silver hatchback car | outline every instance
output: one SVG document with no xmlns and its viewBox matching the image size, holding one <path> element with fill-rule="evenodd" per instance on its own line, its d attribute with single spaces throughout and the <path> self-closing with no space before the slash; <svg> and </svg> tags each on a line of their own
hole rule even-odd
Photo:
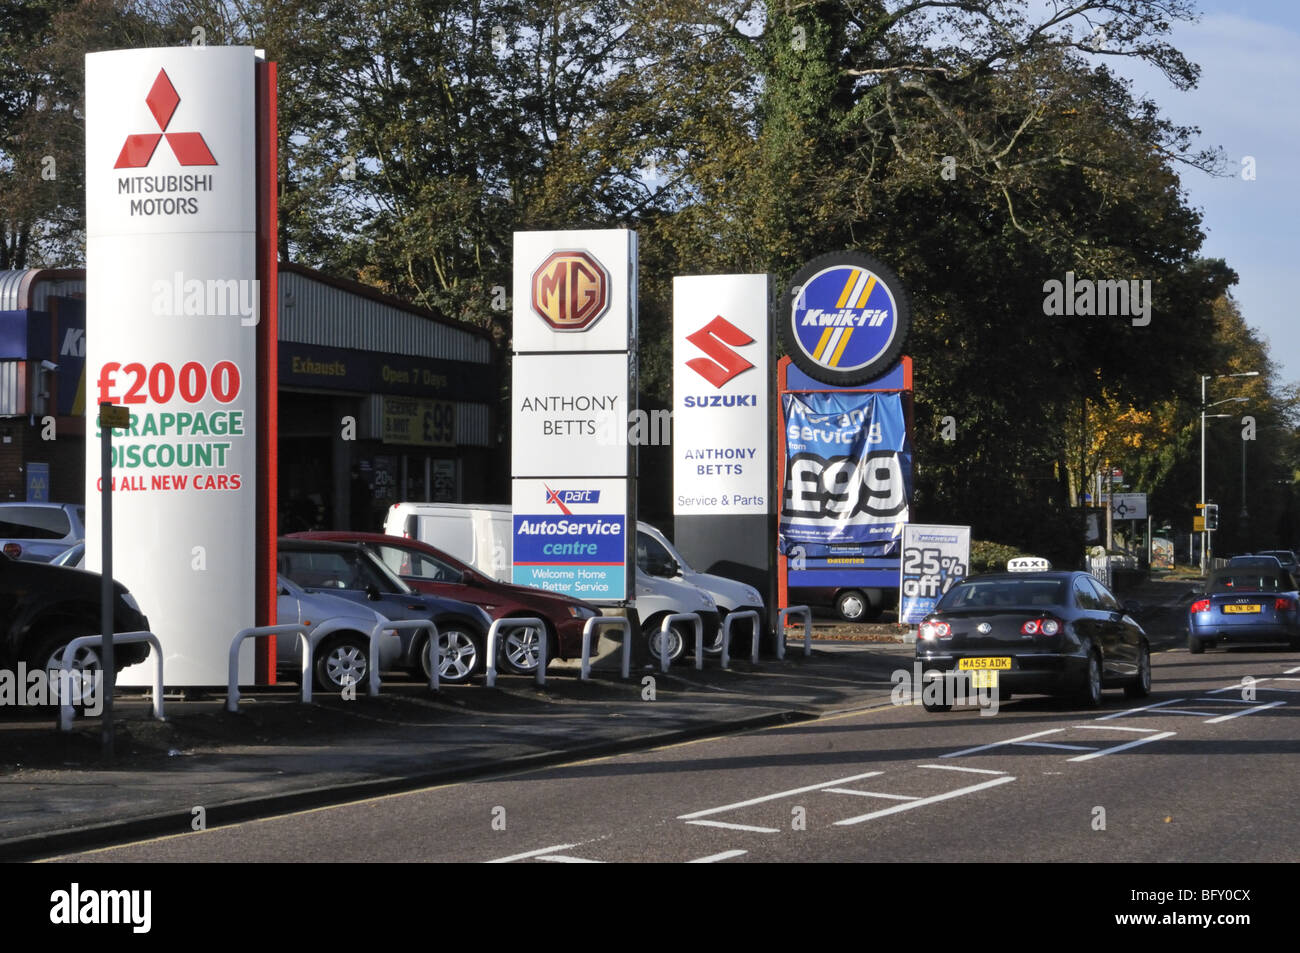
<svg viewBox="0 0 1300 953">
<path fill-rule="evenodd" d="M 14 559 L 47 562 L 85 537 L 85 507 L 79 504 L 0 502 L 0 550 Z"/>
</svg>

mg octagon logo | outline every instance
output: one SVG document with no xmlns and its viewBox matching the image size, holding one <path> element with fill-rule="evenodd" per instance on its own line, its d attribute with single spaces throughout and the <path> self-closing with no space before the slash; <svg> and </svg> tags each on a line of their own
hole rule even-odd
<svg viewBox="0 0 1300 953">
<path fill-rule="evenodd" d="M 531 307 L 553 329 L 559 331 L 584 331 L 596 323 L 608 310 L 610 285 L 609 273 L 592 255 L 584 251 L 570 250 L 553 252 L 534 272 L 531 281 Z"/>
</svg>

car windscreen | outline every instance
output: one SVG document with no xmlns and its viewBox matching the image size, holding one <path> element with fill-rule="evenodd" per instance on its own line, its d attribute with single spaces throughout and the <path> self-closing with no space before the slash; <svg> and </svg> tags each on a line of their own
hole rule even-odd
<svg viewBox="0 0 1300 953">
<path fill-rule="evenodd" d="M 0 506 L 0 538 L 29 539 L 61 539 L 67 536 L 71 530 L 69 519 L 64 511 L 58 507 L 12 506 Z"/>
<path fill-rule="evenodd" d="M 993 610 L 1004 608 L 1043 608 L 1066 604 L 1068 579 L 999 579 L 986 581 L 972 580 L 955 586 L 939 600 L 935 611 L 987 608 Z"/>
<path fill-rule="evenodd" d="M 1257 592 L 1270 592 L 1289 591 L 1293 588 L 1289 575 L 1275 572 L 1239 571 L 1216 573 L 1211 578 L 1210 593 Z"/>
</svg>

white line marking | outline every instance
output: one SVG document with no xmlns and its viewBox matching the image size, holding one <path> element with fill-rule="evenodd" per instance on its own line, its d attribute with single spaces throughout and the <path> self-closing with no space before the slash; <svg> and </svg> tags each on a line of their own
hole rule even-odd
<svg viewBox="0 0 1300 953">
<path fill-rule="evenodd" d="M 1270 692 L 1293 693 L 1300 692 L 1300 689 L 1283 688 L 1273 687 L 1264 687 L 1259 690 Z M 1232 689 L 1237 690 L 1243 690 L 1248 687 L 1253 688 L 1256 686 L 1242 686 L 1233 686 Z M 1202 700 L 1212 700 L 1210 699 L 1199 699 Z M 1217 701 L 1222 699 L 1212 699 Z"/>
<path fill-rule="evenodd" d="M 1231 699 L 1215 698 L 1199 698 L 1192 701 L 1201 702 L 1212 702 L 1222 704 L 1235 704 L 1242 705 L 1250 703 Z M 1269 691 L 1277 691 L 1277 689 L 1269 689 Z"/>
<path fill-rule="evenodd" d="M 535 858 L 540 861 L 549 861 L 565 863 L 605 863 L 601 861 L 594 860 L 559 854 L 547 854 Z"/>
<path fill-rule="evenodd" d="M 1069 759 L 1070 762 L 1082 762 L 1166 738 L 1175 735 L 1175 731 L 1168 731 L 1137 739 L 1120 745 L 1100 750 L 1091 754 L 1083 755 Z"/>
<path fill-rule="evenodd" d="M 1187 700 L 1184 698 L 1176 698 L 1141 707 L 1113 713 L 1100 717 L 1093 720 L 1109 720 L 1122 717 L 1144 711 L 1178 703 Z"/>
<path fill-rule="evenodd" d="M 1008 772 L 996 770 L 962 767 L 951 765 L 926 764 L 917 766 L 923 768 L 937 769 L 994 775 L 1006 775 Z"/>
<path fill-rule="evenodd" d="M 1280 706 L 1285 705 L 1285 701 L 1277 701 L 1270 703 L 1261 705 L 1218 717 L 1209 719 L 1205 724 L 1214 724 L 1230 720 L 1237 717 Z"/>
<path fill-rule="evenodd" d="M 829 789 L 824 789 L 825 793 L 831 793 L 880 798 L 906 801 L 919 800 L 918 796 L 862 791 L 853 789 L 839 788 L 831 788 Z"/>
<path fill-rule="evenodd" d="M 713 863 L 726 860 L 747 854 L 747 850 L 734 849 L 692 860 L 686 863 Z"/>
<path fill-rule="evenodd" d="M 1087 746 L 1059 743 L 1037 742 L 1018 742 L 1016 746 L 1023 746 L 1049 748 L 1065 750 L 1086 751 L 1094 751 L 1098 749 L 1094 746 Z"/>
<path fill-rule="evenodd" d="M 1300 673 L 1300 666 L 1292 669 L 1284 671 L 1284 674 L 1289 675 Z"/>
<path fill-rule="evenodd" d="M 1010 775 L 996 778 L 963 788 L 942 794 L 886 808 L 867 814 L 834 822 L 834 826 L 844 826 L 856 824 L 876 818 L 924 806 L 941 801 L 962 796 L 1013 781 L 1017 778 Z"/>
<path fill-rule="evenodd" d="M 578 845 L 574 844 L 562 844 L 550 847 L 517 854 L 490 861 L 487 863 L 506 863 L 518 860 L 530 858 L 553 852 L 568 849 Z"/>
<path fill-rule="evenodd" d="M 1065 730 L 1058 728 L 1038 732 L 1007 740 L 966 749 L 941 755 L 942 758 L 958 757 L 977 752 L 1016 743 L 1059 732 Z"/>
<path fill-rule="evenodd" d="M 1211 690 L 1206 694 L 1216 694 L 1226 692 L 1237 691 L 1257 685 L 1263 682 L 1273 680 L 1273 677 L 1256 678 L 1249 682 L 1243 680 L 1221 688 Z"/>
<path fill-rule="evenodd" d="M 1161 713 L 1169 713 L 1181 715 L 1204 717 L 1212 717 L 1215 712 L 1205 712 L 1192 710 L 1178 709 L 1163 709 Z"/>
<path fill-rule="evenodd" d="M 689 820 L 688 824 L 721 828 L 725 829 L 754 832 L 771 833 L 779 832 L 778 828 L 763 827 L 708 820 Z"/>
<path fill-rule="evenodd" d="M 682 820 L 689 820 L 734 809 L 753 805 L 827 787 L 849 783 L 857 780 L 881 775 L 882 771 L 872 771 L 852 776 L 798 788 L 759 797 L 748 800 L 678 816 Z"/>
<path fill-rule="evenodd" d="M 1156 733 L 1158 729 L 1143 728 L 1120 726 L 1076 725 L 1075 728 L 1093 730 L 1103 730 L 1120 731 L 1140 733 Z"/>
</svg>

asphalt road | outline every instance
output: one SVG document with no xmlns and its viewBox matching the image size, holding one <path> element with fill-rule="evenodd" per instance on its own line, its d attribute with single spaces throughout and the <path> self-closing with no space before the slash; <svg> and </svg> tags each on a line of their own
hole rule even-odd
<svg viewBox="0 0 1300 953">
<path fill-rule="evenodd" d="M 1119 690 L 1106 691 L 1101 709 L 1088 711 L 1054 699 L 1017 697 L 990 717 L 971 707 L 933 715 L 916 705 L 836 713 L 810 722 L 406 793 L 59 858 L 82 861 L 421 861 L 586 862 L 851 861 L 1295 861 L 1300 854 L 1300 815 L 1293 804 L 1300 777 L 1300 653 L 1237 648 L 1193 657 L 1181 649 L 1154 656 L 1152 697 L 1130 702 Z M 1258 680 L 1243 690 L 1243 676 Z"/>
</svg>

